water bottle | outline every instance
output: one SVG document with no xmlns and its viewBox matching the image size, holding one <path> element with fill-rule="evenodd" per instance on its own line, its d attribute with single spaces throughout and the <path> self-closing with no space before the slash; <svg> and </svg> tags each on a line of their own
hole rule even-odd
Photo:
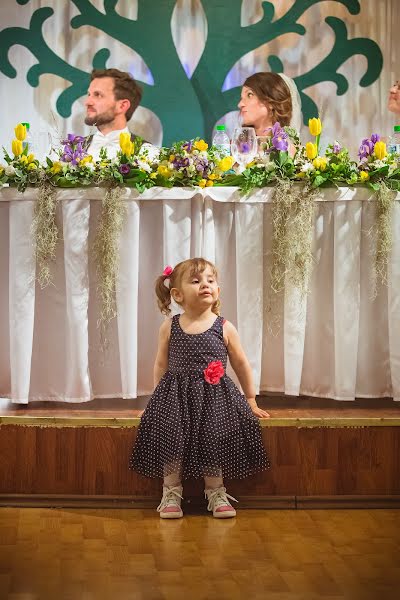
<svg viewBox="0 0 400 600">
<path fill-rule="evenodd" d="M 400 155 L 400 125 L 395 125 L 393 134 L 389 140 L 388 147 L 388 152 L 390 153 L 394 153 Z"/>
<path fill-rule="evenodd" d="M 225 125 L 216 125 L 216 132 L 214 136 L 212 141 L 212 145 L 216 147 L 220 154 L 222 158 L 231 154 L 230 145 L 230 141 L 226 131 Z"/>
<path fill-rule="evenodd" d="M 25 139 L 22 143 L 23 147 L 24 150 L 27 145 L 28 145 L 28 154 L 35 154 L 35 149 L 32 136 L 30 132 L 30 124 L 26 122 L 20 123 L 26 127 L 26 135 Z"/>
</svg>

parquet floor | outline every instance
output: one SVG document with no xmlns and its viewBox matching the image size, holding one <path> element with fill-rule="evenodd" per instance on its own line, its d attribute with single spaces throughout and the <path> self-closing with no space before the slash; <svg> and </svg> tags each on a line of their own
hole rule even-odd
<svg viewBox="0 0 400 600">
<path fill-rule="evenodd" d="M 392 510 L 241 510 L 235 520 L 217 521 L 207 514 L 190 514 L 180 521 L 163 521 L 151 510 L 26 509 L 2 508 L 0 512 L 0 599 L 5 600 L 235 600 L 320 600 L 384 600 L 400 598 L 400 511 Z"/>
</svg>

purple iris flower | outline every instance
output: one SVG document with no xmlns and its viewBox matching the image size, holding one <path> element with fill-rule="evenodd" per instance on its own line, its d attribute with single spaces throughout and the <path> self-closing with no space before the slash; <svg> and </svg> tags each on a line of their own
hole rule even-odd
<svg viewBox="0 0 400 600">
<path fill-rule="evenodd" d="M 281 126 L 279 122 L 277 122 L 267 131 L 271 131 L 272 141 L 273 148 L 270 149 L 271 152 L 273 149 L 281 151 L 287 151 L 289 144 L 288 139 L 288 135 Z"/>
<path fill-rule="evenodd" d="M 332 148 L 332 152 L 335 154 L 339 154 L 342 149 L 340 144 L 335 142 Z"/>
<path fill-rule="evenodd" d="M 193 143 L 192 141 L 188 141 L 181 147 L 189 153 L 191 152 L 193 147 Z"/>
<path fill-rule="evenodd" d="M 187 158 L 183 158 L 177 157 L 173 162 L 174 165 L 176 169 L 183 168 L 189 166 L 189 159 Z"/>
<path fill-rule="evenodd" d="M 380 140 L 380 136 L 377 134 L 373 134 L 372 133 L 371 138 L 366 138 L 362 140 L 359 150 L 358 155 L 360 159 L 366 159 L 373 154 L 375 145 L 376 142 Z"/>
<path fill-rule="evenodd" d="M 84 143 L 82 142 L 86 139 L 82 136 L 77 136 L 73 134 L 68 134 L 67 137 L 67 139 L 62 142 L 64 145 L 67 144 L 71 144 Z"/>
<path fill-rule="evenodd" d="M 124 175 L 128 174 L 130 170 L 130 166 L 127 164 L 121 164 L 119 168 L 119 172 L 123 175 Z"/>
<path fill-rule="evenodd" d="M 288 138 L 287 134 L 283 131 L 282 131 L 277 135 L 272 137 L 272 143 L 275 149 L 281 151 L 287 151 L 288 149 Z"/>
<path fill-rule="evenodd" d="M 204 174 L 207 173 L 208 168 L 209 164 L 207 158 L 202 157 L 202 158 L 196 160 L 195 162 L 196 170 L 200 173 Z"/>
<path fill-rule="evenodd" d="M 67 139 L 62 142 L 64 146 L 63 151 L 61 158 L 62 161 L 71 163 L 73 165 L 77 165 L 82 158 L 87 155 L 87 153 L 82 146 L 84 139 L 82 136 L 76 136 L 73 134 L 68 134 Z"/>
</svg>

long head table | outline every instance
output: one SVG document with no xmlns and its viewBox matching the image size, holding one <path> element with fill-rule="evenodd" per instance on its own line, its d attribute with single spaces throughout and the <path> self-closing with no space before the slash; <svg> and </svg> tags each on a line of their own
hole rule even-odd
<svg viewBox="0 0 400 600">
<path fill-rule="evenodd" d="M 153 288 L 154 280 L 166 264 L 174 264 L 189 257 L 201 255 L 215 262 L 220 272 L 223 315 L 236 325 L 253 369 L 257 388 L 261 392 L 271 391 L 350 400 L 356 397 L 400 397 L 400 206 L 396 201 L 393 216 L 393 248 L 388 270 L 388 286 L 378 286 L 378 296 L 372 300 L 374 248 L 368 232 L 375 218 L 374 194 L 367 189 L 338 188 L 321 191 L 316 199 L 316 217 L 313 242 L 314 265 L 309 296 L 305 300 L 288 284 L 274 302 L 274 317 L 270 313 L 271 221 L 272 189 L 261 189 L 244 198 L 236 188 L 209 188 L 205 190 L 153 188 L 140 195 L 133 189 L 124 189 L 127 212 L 120 241 L 120 267 L 117 288 L 118 317 L 112 322 L 109 332 L 110 345 L 106 354 L 102 352 L 99 339 L 95 268 L 91 250 L 104 192 L 98 188 L 59 190 L 58 221 L 62 233 L 53 270 L 53 285 L 42 290 L 35 282 L 34 241 L 31 228 L 37 191 L 29 188 L 23 194 L 10 188 L 0 190 L 0 268 L 2 285 L 0 289 L 0 395 L 19 403 L 37 400 L 87 401 L 95 397 L 134 397 L 152 392 L 152 372 L 159 326 L 163 318 L 157 310 Z"/>
</svg>

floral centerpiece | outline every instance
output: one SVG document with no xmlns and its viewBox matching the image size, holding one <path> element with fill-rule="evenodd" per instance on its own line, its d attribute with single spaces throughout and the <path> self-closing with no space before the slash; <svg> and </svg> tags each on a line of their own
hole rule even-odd
<svg viewBox="0 0 400 600">
<path fill-rule="evenodd" d="M 259 153 L 251 163 L 249 163 L 242 173 L 234 175 L 227 175 L 224 181 L 224 185 L 237 185 L 246 193 L 257 187 L 263 187 L 271 184 L 279 180 L 292 179 L 295 174 L 295 159 L 300 147 L 300 141 L 297 133 L 292 127 L 282 127 L 277 121 L 272 127 L 266 130 L 266 135 L 259 138 Z"/>
<path fill-rule="evenodd" d="M 58 187 L 73 187 L 86 186 L 95 182 L 94 165 L 92 156 L 88 154 L 84 145 L 85 141 L 85 137 L 76 135 L 70 133 L 62 142 L 62 147 L 55 152 L 58 154 L 57 160 L 53 160 L 49 157 L 46 158 L 46 174 L 47 178 L 52 185 Z"/>
<path fill-rule="evenodd" d="M 384 285 L 387 281 L 387 267 L 392 248 L 393 242 L 392 217 L 395 199 L 395 192 L 400 191 L 400 170 L 399 155 L 387 152 L 386 143 L 380 139 L 379 134 L 373 134 L 368 138 L 363 139 L 359 148 L 358 156 L 360 160 L 358 167 L 360 180 L 376 191 L 376 220 L 368 233 L 375 241 L 375 260 L 373 282 L 375 296 L 377 292 L 375 280 L 379 279 Z"/>
<path fill-rule="evenodd" d="M 218 149 L 213 146 L 209 147 L 203 139 L 197 138 L 187 141 L 182 141 L 174 144 L 169 148 L 162 148 L 160 154 L 160 158 L 155 178 L 156 184 L 166 187 L 181 186 L 198 186 L 202 188 L 212 186 L 221 181 L 225 173 L 231 169 L 233 162 L 232 158 L 224 156 Z"/>
<path fill-rule="evenodd" d="M 309 130 L 315 140 L 306 143 L 305 147 L 301 149 L 296 160 L 296 178 L 299 180 L 303 179 L 309 182 L 314 189 L 322 186 L 343 184 L 354 185 L 359 181 L 359 175 L 356 162 L 351 160 L 348 149 L 341 146 L 341 144 L 337 141 L 328 145 L 324 154 L 320 154 L 320 140 L 322 129 L 322 124 L 320 118 L 314 118 L 309 120 Z"/>
<path fill-rule="evenodd" d="M 382 185 L 383 181 L 386 187 L 393 190 L 400 191 L 400 167 L 399 156 L 395 154 L 387 152 L 386 142 L 382 141 L 379 135 L 375 133 L 368 138 L 363 139 L 359 148 L 358 154 L 359 160 L 358 168 L 360 181 L 365 183 L 377 192 Z"/>
<path fill-rule="evenodd" d="M 0 185 L 17 185 L 18 191 L 24 191 L 28 185 L 35 185 L 39 180 L 40 175 L 39 166 L 39 162 L 30 151 L 28 142 L 26 140 L 27 131 L 25 125 L 20 123 L 14 128 L 15 136 L 11 145 L 11 155 L 4 147 L 3 149 L 6 165 L 0 165 Z"/>
</svg>

